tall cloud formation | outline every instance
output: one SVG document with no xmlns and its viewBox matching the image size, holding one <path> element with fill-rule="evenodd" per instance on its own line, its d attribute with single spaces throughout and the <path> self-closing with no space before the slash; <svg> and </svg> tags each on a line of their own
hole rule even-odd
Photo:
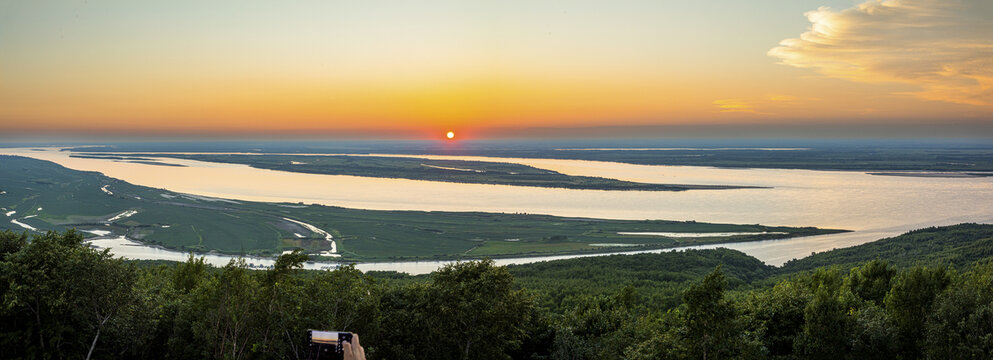
<svg viewBox="0 0 993 360">
<path fill-rule="evenodd" d="M 923 99 L 981 106 L 993 106 L 993 0 L 872 0 L 842 11 L 836 11 L 823 7 L 805 14 L 812 24 L 809 30 L 797 38 L 783 40 L 778 47 L 771 49 L 768 54 L 781 60 L 782 64 L 814 69 L 828 76 L 864 82 L 898 82 L 919 86 L 921 90 L 908 93 Z"/>
</svg>

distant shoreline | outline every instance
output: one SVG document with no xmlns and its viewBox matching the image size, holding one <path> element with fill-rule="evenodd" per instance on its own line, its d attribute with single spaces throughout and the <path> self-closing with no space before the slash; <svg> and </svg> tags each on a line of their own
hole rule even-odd
<svg viewBox="0 0 993 360">
<path fill-rule="evenodd" d="M 718 185 L 645 183 L 598 177 L 569 175 L 510 162 L 454 160 L 438 160 L 399 156 L 379 156 L 331 154 L 323 155 L 301 154 L 217 154 L 137 153 L 119 152 L 102 154 L 101 153 L 73 153 L 69 157 L 132 162 L 154 165 L 173 165 L 156 160 L 164 159 L 178 159 L 217 163 L 246 165 L 254 168 L 307 174 L 356 176 L 391 179 L 402 179 L 470 184 L 497 185 L 582 190 L 621 191 L 666 191 L 767 189 L 771 187 L 740 185 Z"/>
<path fill-rule="evenodd" d="M 993 173 L 981 172 L 976 173 L 972 172 L 922 172 L 906 171 L 904 172 L 866 172 L 870 175 L 885 176 L 916 177 L 927 178 L 970 178 L 993 177 Z"/>
</svg>

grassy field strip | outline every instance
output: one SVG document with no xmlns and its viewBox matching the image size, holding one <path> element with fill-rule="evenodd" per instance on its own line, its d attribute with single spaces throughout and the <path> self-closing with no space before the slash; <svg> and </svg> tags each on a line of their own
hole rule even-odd
<svg viewBox="0 0 993 360">
<path fill-rule="evenodd" d="M 431 165 L 422 163 L 421 166 L 438 169 L 447 170 L 459 171 L 470 172 L 476 172 L 480 173 L 487 172 L 484 170 L 469 169 L 461 168 L 447 167 Z"/>
<path fill-rule="evenodd" d="M 254 168 L 300 173 L 328 175 L 341 175 L 463 183 L 591 190 L 632 191 L 677 191 L 709 189 L 714 190 L 756 188 L 752 186 L 713 184 L 704 185 L 694 184 L 673 184 L 651 183 L 620 180 L 607 176 L 594 176 L 572 175 L 523 163 L 523 159 L 503 159 L 497 158 L 480 161 L 469 159 L 438 159 L 434 156 L 414 156 L 392 155 L 387 156 L 323 154 L 319 156 L 312 155 L 203 153 L 199 154 L 152 153 L 83 153 L 68 155 L 72 157 L 121 161 L 127 157 L 179 159 L 215 163 L 248 165 Z"/>
<path fill-rule="evenodd" d="M 720 232 L 698 233 L 663 232 L 619 232 L 616 234 L 623 235 L 652 236 L 657 236 L 677 238 L 691 238 L 714 237 L 742 236 L 751 235 L 763 235 L 770 234 L 785 235 L 789 233 L 785 232 Z"/>
</svg>

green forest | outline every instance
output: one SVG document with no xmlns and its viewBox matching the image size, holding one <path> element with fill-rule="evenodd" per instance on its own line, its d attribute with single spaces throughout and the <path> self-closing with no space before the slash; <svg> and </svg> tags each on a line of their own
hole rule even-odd
<svg viewBox="0 0 993 360">
<path fill-rule="evenodd" d="M 488 260 L 455 263 L 423 277 L 389 272 L 362 273 L 349 265 L 333 271 L 301 271 L 306 254 L 284 254 L 270 270 L 250 270 L 239 260 L 217 269 L 194 257 L 183 263 L 123 260 L 87 246 L 80 235 L 72 231 L 31 236 L 8 231 L 0 233 L 0 358 L 157 358 L 296 359 L 306 355 L 308 328 L 358 332 L 370 359 L 980 359 L 993 357 L 993 265 L 988 261 L 993 249 L 993 225 L 962 224 L 953 226 L 923 229 L 857 247 L 824 252 L 774 268 L 740 252 L 724 249 L 596 257 L 501 267 Z"/>
</svg>

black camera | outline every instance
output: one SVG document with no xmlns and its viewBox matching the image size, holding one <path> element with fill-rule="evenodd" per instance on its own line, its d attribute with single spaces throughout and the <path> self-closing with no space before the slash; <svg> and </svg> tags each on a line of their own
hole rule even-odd
<svg viewBox="0 0 993 360">
<path fill-rule="evenodd" d="M 309 346 L 307 359 L 321 360 L 330 359 L 338 360 L 343 358 L 343 342 L 351 342 L 353 334 L 349 332 L 330 331 L 312 330 L 308 330 Z"/>
</svg>

